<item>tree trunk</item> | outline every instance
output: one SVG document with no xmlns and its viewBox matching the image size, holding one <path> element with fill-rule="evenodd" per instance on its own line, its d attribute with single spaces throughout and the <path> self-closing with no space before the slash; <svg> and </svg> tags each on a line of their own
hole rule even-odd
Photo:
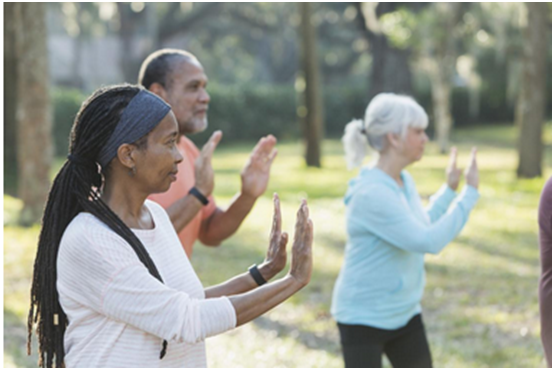
<svg viewBox="0 0 554 370">
<path fill-rule="evenodd" d="M 18 5 L 15 3 L 4 3 L 4 10 L 4 88 L 4 192 L 15 196 L 17 193 L 17 162 L 16 139 L 16 116 L 17 94 L 17 66 L 16 43 L 16 31 L 18 26 L 16 22 L 16 12 Z"/>
<path fill-rule="evenodd" d="M 450 81 L 451 75 L 448 71 L 449 69 L 445 66 L 435 62 L 437 64 L 435 70 L 437 72 L 430 74 L 435 128 L 435 135 L 440 149 L 440 153 L 444 154 L 448 152 L 449 139 L 452 123 L 451 109 L 450 105 L 451 85 Z"/>
<path fill-rule="evenodd" d="M 523 69 L 522 84 L 516 110 L 516 124 L 519 128 L 519 161 L 517 172 L 517 177 L 530 178 L 541 176 L 542 172 L 542 132 L 545 104 L 544 99 L 545 81 L 546 33 L 548 29 L 546 25 L 546 15 L 549 10 L 546 3 L 526 3 L 528 14 L 527 26 L 524 30 Z"/>
<path fill-rule="evenodd" d="M 134 12 L 131 8 L 131 4 L 118 2 L 117 5 L 120 23 L 119 33 L 119 37 L 121 45 L 120 56 L 120 66 L 125 82 L 132 83 L 136 83 L 137 81 L 141 61 L 140 61 L 134 56 L 133 49 L 133 42 L 136 35 L 136 31 L 142 18 L 139 14 Z"/>
<path fill-rule="evenodd" d="M 18 194 L 25 204 L 19 221 L 24 225 L 30 225 L 40 219 L 48 192 L 50 179 L 49 175 L 53 151 L 52 142 L 52 125 L 49 90 L 48 54 L 47 50 L 46 5 L 42 3 L 18 3 L 16 21 L 19 26 L 17 32 L 17 58 L 18 83 L 17 126 Z"/>
<path fill-rule="evenodd" d="M 451 80 L 455 73 L 456 60 L 459 54 L 456 48 L 456 38 L 453 36 L 456 25 L 461 21 L 464 9 L 461 3 L 434 3 L 433 5 L 440 20 L 442 31 L 439 37 L 427 33 L 427 40 L 423 41 L 427 44 L 426 50 L 427 56 L 430 62 L 428 63 L 431 67 L 430 74 L 434 115 L 435 135 L 441 154 L 445 154 L 448 152 L 449 140 L 452 124 L 451 107 L 450 98 L 452 87 Z"/>
<path fill-rule="evenodd" d="M 411 53 L 411 49 L 399 49 L 391 46 L 386 35 L 380 31 L 379 17 L 385 14 L 397 10 L 399 3 L 380 3 L 375 7 L 370 6 L 365 8 L 361 3 L 354 3 L 358 11 L 357 21 L 371 49 L 372 63 L 370 75 L 370 83 L 369 100 L 381 92 L 389 92 L 412 95 L 412 76 L 409 64 L 409 58 Z M 417 4 L 415 5 L 407 5 L 414 11 L 418 11 L 422 6 Z"/>
<path fill-rule="evenodd" d="M 317 57 L 316 42 L 316 32 L 311 20 L 311 3 L 300 3 L 301 27 L 301 35 L 302 65 L 306 83 L 305 94 L 305 104 L 307 111 L 305 118 L 304 130 L 306 146 L 305 158 L 307 166 L 321 167 L 321 140 L 323 136 L 323 110 L 319 76 L 319 69 Z"/>
<path fill-rule="evenodd" d="M 371 47 L 372 65 L 370 78 L 371 82 L 369 94 L 370 99 L 382 92 L 389 92 L 412 95 L 412 76 L 408 61 L 410 50 L 402 50 L 391 47 L 386 36 L 382 34 L 377 35 L 367 32 Z"/>
</svg>

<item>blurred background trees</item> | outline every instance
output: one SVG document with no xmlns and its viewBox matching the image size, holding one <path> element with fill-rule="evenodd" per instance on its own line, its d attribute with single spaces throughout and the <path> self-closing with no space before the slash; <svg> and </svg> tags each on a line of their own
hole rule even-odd
<svg viewBox="0 0 554 370">
<path fill-rule="evenodd" d="M 363 116 L 367 103 L 378 92 L 408 93 L 424 106 L 430 117 L 429 135 L 438 141 L 442 152 L 447 151 L 451 130 L 470 125 L 516 124 L 520 128 L 518 177 L 540 176 L 541 133 L 543 121 L 551 119 L 551 62 L 551 4 L 493 3 L 310 3 L 310 26 L 318 37 L 302 38 L 308 30 L 299 5 L 290 3 L 50 3 L 45 6 L 46 31 L 38 21 L 26 27 L 18 27 L 9 15 L 16 6 L 6 4 L 5 41 L 6 79 L 5 84 L 5 190 L 11 194 L 18 194 L 18 169 L 26 162 L 21 160 L 30 148 L 22 147 L 15 138 L 26 126 L 16 121 L 16 108 L 29 94 L 17 95 L 16 67 L 26 65 L 19 62 L 15 39 L 36 33 L 46 36 L 47 57 L 40 58 L 49 66 L 50 82 L 42 103 L 51 95 L 54 120 L 52 136 L 56 157 L 66 156 L 69 131 L 76 113 L 85 96 L 101 85 L 124 82 L 135 83 L 141 63 L 148 54 L 162 46 L 190 50 L 202 62 L 210 80 L 210 129 L 223 129 L 225 142 L 252 141 L 271 132 L 281 140 L 293 140 L 305 136 L 307 164 L 317 166 L 325 150 L 314 145 L 324 138 L 339 138 L 348 120 Z M 310 95 L 321 98 L 321 108 L 310 108 Z M 49 130 L 49 123 L 36 120 L 33 124 L 37 130 Z M 207 139 L 209 131 L 192 137 L 198 143 Z M 305 130 L 313 115 L 320 124 Z M 48 147 L 45 143 L 41 158 L 48 162 Z"/>
<path fill-rule="evenodd" d="M 9 89 L 4 88 L 9 91 L 5 98 L 6 111 L 5 115 L 6 129 L 5 147 L 9 147 L 4 166 L 10 168 L 9 174 L 14 175 L 17 182 L 17 193 L 24 203 L 19 222 L 24 225 L 31 225 L 40 219 L 49 189 L 50 177 L 50 168 L 53 157 L 52 148 L 52 123 L 50 99 L 50 83 L 49 79 L 46 22 L 46 5 L 42 3 L 9 3 L 5 7 L 7 15 L 5 26 L 5 48 L 8 52 L 7 66 Z"/>
<path fill-rule="evenodd" d="M 542 167 L 542 129 L 544 117 L 545 96 L 544 92 L 546 75 L 545 71 L 546 41 L 551 42 L 544 31 L 547 26 L 547 16 L 551 11 L 546 3 L 526 3 L 527 15 L 524 30 L 523 56 L 521 85 L 516 112 L 516 123 L 520 131 L 518 144 L 519 154 L 519 161 L 517 173 L 521 177 L 533 177 L 541 175 Z"/>
</svg>

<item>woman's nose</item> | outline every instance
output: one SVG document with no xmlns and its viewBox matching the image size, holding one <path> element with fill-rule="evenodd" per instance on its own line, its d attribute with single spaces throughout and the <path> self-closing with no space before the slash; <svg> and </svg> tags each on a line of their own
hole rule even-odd
<svg viewBox="0 0 554 370">
<path fill-rule="evenodd" d="M 180 163 L 182 162 L 184 158 L 183 156 L 177 148 L 175 148 L 176 155 L 175 156 L 175 161 L 176 163 Z"/>
</svg>

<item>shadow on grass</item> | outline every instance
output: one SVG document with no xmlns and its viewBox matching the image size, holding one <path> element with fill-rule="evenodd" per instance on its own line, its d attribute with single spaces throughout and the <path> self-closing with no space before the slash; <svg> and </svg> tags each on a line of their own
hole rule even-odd
<svg viewBox="0 0 554 370">
<path fill-rule="evenodd" d="M 310 349 L 323 350 L 330 352 L 336 355 L 340 355 L 341 352 L 340 345 L 338 338 L 338 329 L 336 329 L 337 334 L 335 339 L 317 335 L 307 330 L 300 329 L 295 325 L 288 324 L 278 321 L 272 320 L 264 316 L 261 316 L 253 321 L 254 325 L 263 330 L 270 331 L 275 331 L 280 338 L 290 338 Z"/>
<path fill-rule="evenodd" d="M 463 244 L 468 247 L 491 256 L 504 258 L 510 261 L 514 261 L 525 264 L 531 267 L 539 267 L 539 256 L 538 237 L 536 233 L 517 231 L 519 232 L 504 231 L 496 243 L 479 238 L 462 236 L 458 237 L 457 242 Z M 517 247 L 512 245 L 517 243 Z"/>
</svg>

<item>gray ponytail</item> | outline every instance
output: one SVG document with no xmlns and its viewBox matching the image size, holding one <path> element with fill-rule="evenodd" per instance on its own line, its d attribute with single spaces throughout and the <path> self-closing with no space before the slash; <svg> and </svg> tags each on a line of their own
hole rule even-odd
<svg viewBox="0 0 554 370">
<path fill-rule="evenodd" d="M 342 141 L 345 153 L 347 164 L 347 168 L 350 170 L 361 165 L 367 152 L 367 142 L 364 128 L 364 124 L 362 120 L 359 119 L 353 120 L 346 125 Z"/>
<path fill-rule="evenodd" d="M 395 133 L 404 136 L 408 127 L 426 128 L 428 124 L 428 117 L 424 110 L 413 98 L 406 96 L 398 95 L 391 93 L 382 93 L 375 96 L 371 101 L 366 109 L 364 120 L 354 120 L 346 125 L 344 134 L 342 140 L 344 147 L 348 169 L 360 166 L 367 152 L 367 142 L 376 152 L 380 152 L 384 149 L 385 138 L 388 133 Z"/>
</svg>

